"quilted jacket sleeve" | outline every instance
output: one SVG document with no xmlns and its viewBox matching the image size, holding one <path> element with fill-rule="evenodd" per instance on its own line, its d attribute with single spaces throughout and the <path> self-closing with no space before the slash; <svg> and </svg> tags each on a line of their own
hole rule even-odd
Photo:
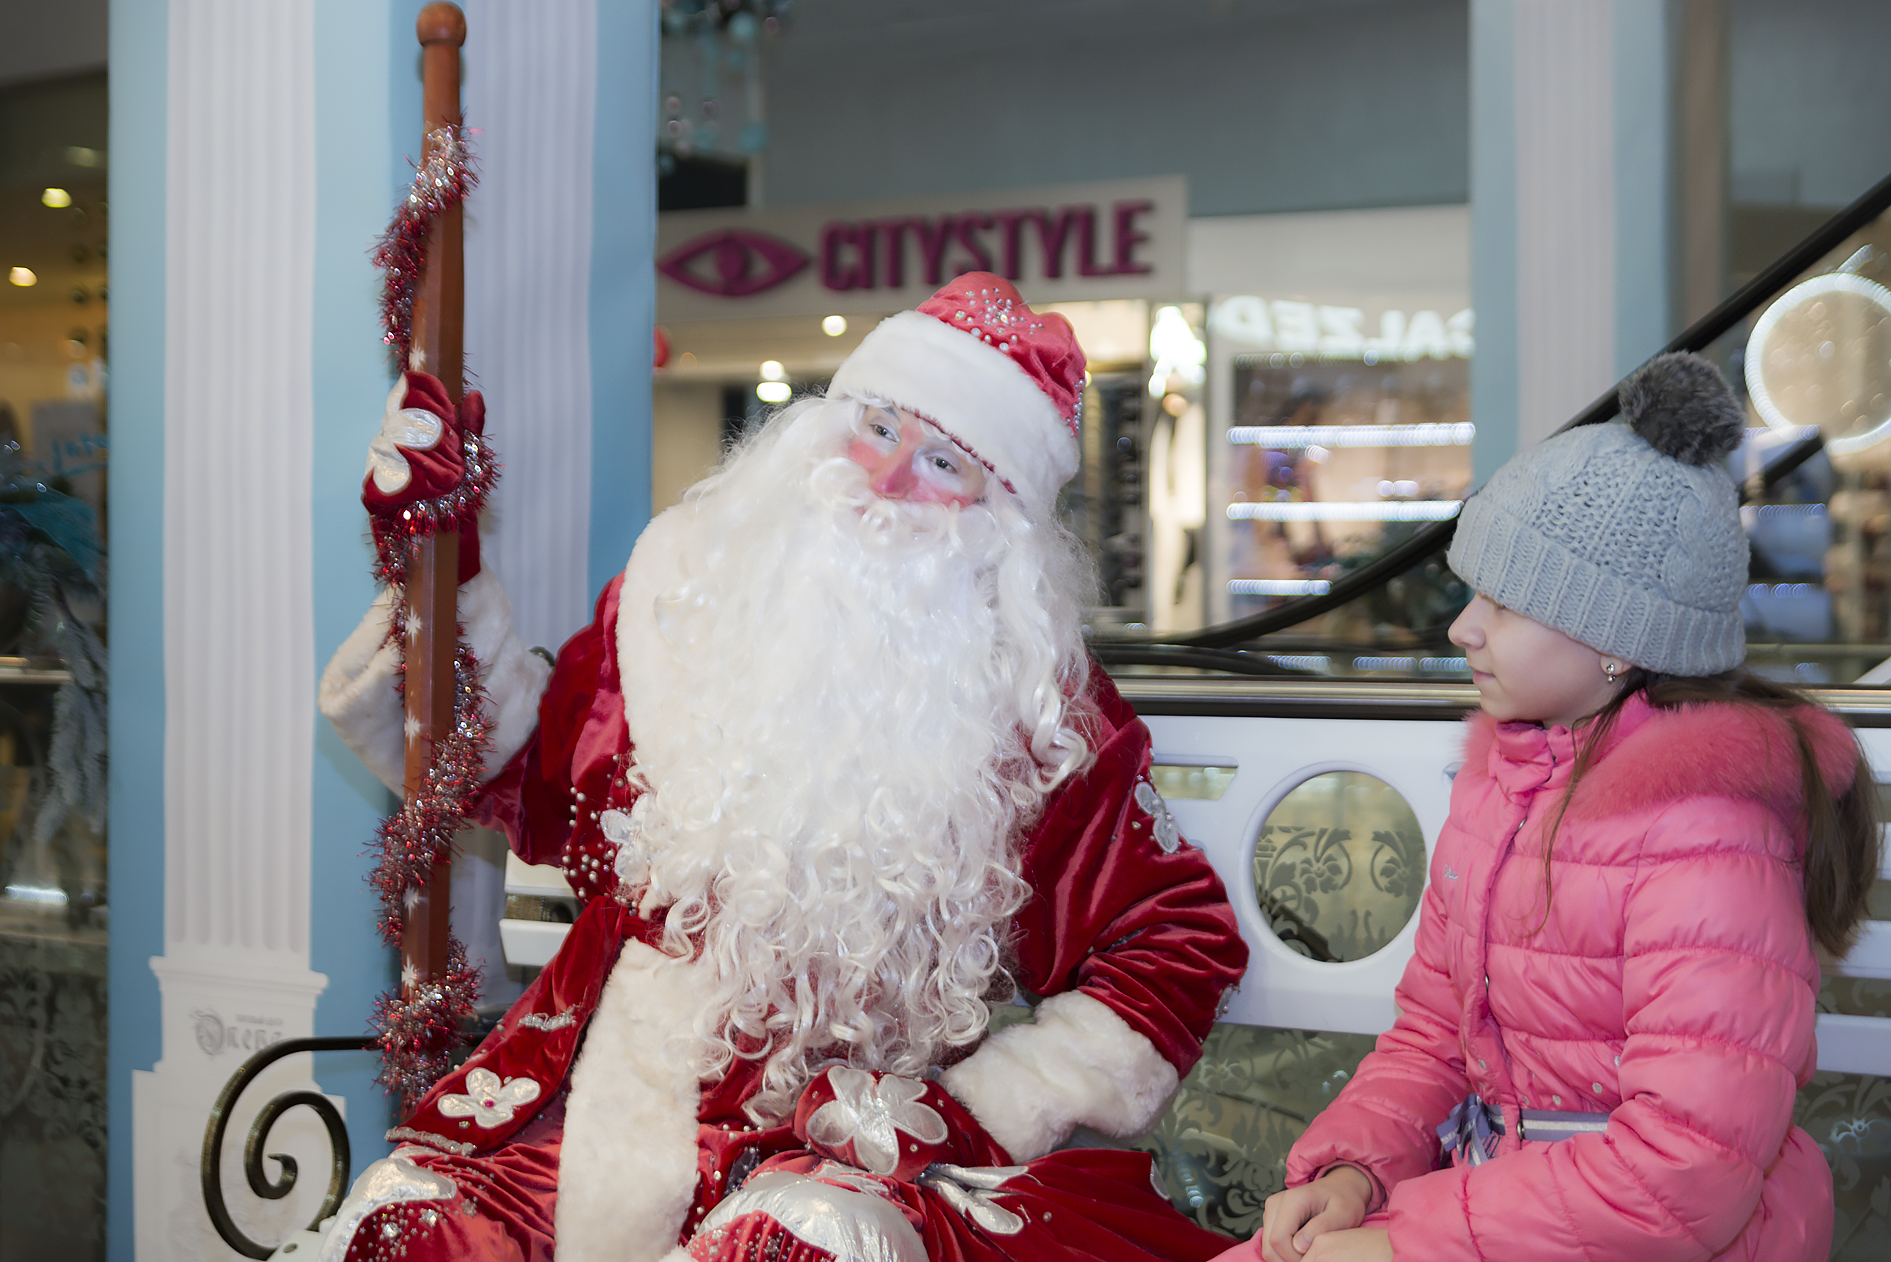
<svg viewBox="0 0 1891 1262">
<path fill-rule="evenodd" d="M 1768 1168 L 1781 1156 L 1797 1088 L 1814 1067 L 1814 1007 L 1818 974 L 1802 912 L 1795 840 L 1771 812 L 1754 802 L 1696 798 L 1669 805 L 1651 819 L 1626 903 L 1622 988 L 1626 1038 L 1619 1068 L 1619 1098 L 1605 1132 L 1525 1146 L 1477 1168 L 1454 1168 L 1406 1181 L 1392 1191 L 1388 1207 L 1394 1248 L 1401 1262 L 1519 1257 L 1576 1262 L 1621 1258 L 1643 1262 L 1714 1257 L 1735 1240 L 1755 1213 Z"/>
<path fill-rule="evenodd" d="M 1399 1014 L 1394 1026 L 1379 1038 L 1338 1098 L 1316 1118 L 1288 1155 L 1287 1185 L 1305 1184 L 1335 1162 L 1348 1162 L 1366 1170 L 1376 1183 L 1373 1209 L 1382 1204 L 1386 1188 L 1433 1170 L 1440 1151 L 1435 1126 L 1468 1090 L 1458 1029 L 1460 1006 L 1444 964 L 1446 914 L 1434 879 L 1427 882 L 1414 951 L 1395 993 Z M 1434 869 L 1444 862 L 1435 855 Z"/>
</svg>

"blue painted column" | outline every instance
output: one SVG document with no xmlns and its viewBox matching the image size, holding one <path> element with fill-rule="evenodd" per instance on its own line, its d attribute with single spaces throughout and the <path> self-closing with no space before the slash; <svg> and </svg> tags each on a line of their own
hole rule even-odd
<svg viewBox="0 0 1891 1262">
<path fill-rule="evenodd" d="M 592 377 L 593 411 L 590 530 L 587 568 L 593 592 L 622 570 L 635 539 L 650 515 L 651 415 L 655 297 L 654 268 L 656 193 L 652 137 L 656 135 L 658 66 L 657 5 L 636 0 L 601 0 L 598 6 L 599 62 L 594 178 L 594 249 L 591 268 Z"/>
<path fill-rule="evenodd" d="M 393 374 L 378 320 L 379 275 L 369 262 L 369 250 L 411 177 L 404 155 L 419 156 L 422 130 L 414 51 L 417 4 L 372 0 L 326 0 L 315 7 L 316 176 L 315 267 L 312 328 L 313 445 L 310 481 L 315 672 L 358 621 L 375 592 L 359 490 L 367 440 L 374 435 Z M 317 714 L 314 729 L 311 853 L 311 967 L 330 978 L 315 1011 L 315 1033 L 324 1037 L 364 1033 L 374 998 L 395 984 L 398 963 L 375 931 L 376 905 L 366 886 L 376 825 L 397 801 L 363 766 Z M 375 1153 L 390 1122 L 390 1104 L 372 1081 L 379 1058 L 368 1052 L 324 1054 L 314 1067 L 324 1091 L 346 1098 L 351 1147 L 358 1153 Z"/>
<path fill-rule="evenodd" d="M 164 691 L 162 621 L 163 408 L 165 392 L 165 184 L 168 10 L 165 0 L 113 0 L 110 12 L 110 222 L 112 367 L 110 410 L 112 457 L 118 471 L 109 481 L 112 575 L 109 590 L 111 696 L 109 841 L 110 853 L 108 1199 L 108 1249 L 114 1260 L 133 1257 L 133 1165 L 130 1078 L 133 1069 L 148 1069 L 159 1054 L 159 996 L 147 961 L 162 951 L 164 855 Z"/>
</svg>

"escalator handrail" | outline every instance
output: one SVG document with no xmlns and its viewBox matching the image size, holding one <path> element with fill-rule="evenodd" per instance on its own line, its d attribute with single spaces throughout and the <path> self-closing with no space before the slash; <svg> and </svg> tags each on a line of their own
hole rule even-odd
<svg viewBox="0 0 1891 1262">
<path fill-rule="evenodd" d="M 1411 538 L 1357 570 L 1334 581 L 1325 593 L 1295 598 L 1280 607 L 1195 632 L 1152 636 L 1097 636 L 1092 649 L 1105 661 L 1117 650 L 1158 644 L 1203 649 L 1226 649 L 1284 629 L 1341 606 L 1423 562 L 1448 547 L 1458 522 L 1456 515 L 1423 528 Z M 1891 174 L 1887 176 L 1665 346 L 1663 352 L 1704 350 L 1891 206 Z M 1555 432 L 1608 421 L 1619 412 L 1618 387 L 1614 386 Z M 1799 442 L 1769 473 L 1768 484 L 1812 455 L 1822 444 L 1816 436 Z"/>
</svg>

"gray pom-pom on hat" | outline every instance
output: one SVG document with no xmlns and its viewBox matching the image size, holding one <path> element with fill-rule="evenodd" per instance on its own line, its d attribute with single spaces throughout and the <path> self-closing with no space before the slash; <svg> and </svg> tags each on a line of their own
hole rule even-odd
<svg viewBox="0 0 1891 1262">
<path fill-rule="evenodd" d="M 1618 393 L 1621 414 L 1631 428 L 1660 453 L 1690 465 L 1702 466 L 1724 459 L 1739 446 L 1744 437 L 1746 415 L 1714 364 L 1694 354 L 1679 352 L 1660 355 L 1642 366 L 1621 383 Z"/>
<path fill-rule="evenodd" d="M 1665 354 L 1638 369 L 1620 386 L 1621 420 L 1559 433 L 1510 460 L 1465 504 L 1447 557 L 1452 568 L 1479 593 L 1598 650 L 1661 674 L 1702 677 L 1734 668 L 1745 658 L 1744 624 L 1737 607 L 1746 587 L 1748 547 L 1734 483 L 1722 463 L 1744 438 L 1745 412 L 1714 365 L 1694 354 Z"/>
</svg>

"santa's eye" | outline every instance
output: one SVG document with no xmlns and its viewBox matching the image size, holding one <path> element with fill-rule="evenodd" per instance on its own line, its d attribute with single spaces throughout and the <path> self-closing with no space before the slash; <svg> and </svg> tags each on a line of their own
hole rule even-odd
<svg viewBox="0 0 1891 1262">
<path fill-rule="evenodd" d="M 886 425 L 878 422 L 869 422 L 868 427 L 870 434 L 884 441 L 897 444 L 899 440 L 896 432 Z"/>
<path fill-rule="evenodd" d="M 936 454 L 930 457 L 934 467 L 940 471 L 948 474 L 957 475 L 959 470 L 956 464 L 946 457 Z"/>
</svg>

